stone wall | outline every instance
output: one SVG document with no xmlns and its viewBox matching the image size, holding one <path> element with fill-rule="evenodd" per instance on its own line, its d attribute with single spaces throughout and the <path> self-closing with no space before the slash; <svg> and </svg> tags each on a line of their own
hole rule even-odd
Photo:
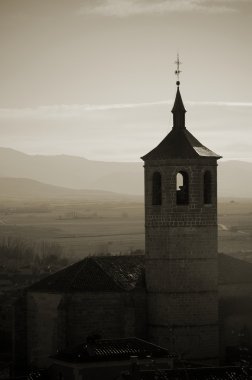
<svg viewBox="0 0 252 380">
<path fill-rule="evenodd" d="M 25 301 L 22 301 L 16 311 L 16 318 L 18 325 L 15 332 L 17 343 L 17 356 L 21 353 L 20 360 L 27 363 L 30 368 L 41 368 L 46 367 L 50 364 L 49 356 L 54 354 L 59 350 L 63 350 L 85 342 L 88 336 L 95 333 L 99 333 L 105 339 L 120 338 L 134 336 L 141 338 L 146 338 L 146 293 L 142 289 L 130 292 L 94 292 L 63 294 L 54 294 L 28 291 Z M 18 320 L 18 317 L 22 314 L 23 319 Z M 20 344 L 23 339 L 23 346 Z M 25 310 L 24 314 L 21 313 Z"/>
<path fill-rule="evenodd" d="M 148 312 L 149 338 L 179 353 L 189 359 L 215 359 L 219 356 L 218 337 L 218 296 L 217 287 L 218 283 L 217 248 L 217 197 L 216 160 L 210 159 L 181 160 L 159 161 L 146 162 L 145 169 L 145 216 L 146 238 L 146 280 L 148 295 Z M 178 205 L 176 201 L 176 174 L 182 171 L 187 172 L 189 179 L 189 204 Z M 158 171 L 162 177 L 162 205 L 152 205 L 152 182 L 153 174 Z M 206 171 L 211 171 L 211 204 L 204 204 L 203 178 Z"/>
<path fill-rule="evenodd" d="M 48 357 L 56 352 L 58 347 L 58 331 L 57 326 L 58 310 L 58 306 L 61 300 L 62 296 L 61 294 L 54 294 L 35 292 L 28 292 L 27 295 L 27 359 L 29 368 L 41 368 L 46 367 L 49 363 L 49 359 Z"/>
<path fill-rule="evenodd" d="M 26 325 L 27 317 L 27 301 L 26 296 L 24 293 L 15 303 L 13 309 L 13 335 L 12 333 L 13 341 L 13 370 L 15 375 L 22 374 L 26 370 L 27 358 L 27 323 Z"/>
<path fill-rule="evenodd" d="M 222 360 L 225 360 L 227 351 L 227 347 L 237 347 L 241 345 L 252 346 L 252 283 L 244 283 L 242 284 L 221 284 L 219 287 L 219 307 L 220 329 L 220 336 L 221 356 Z"/>
<path fill-rule="evenodd" d="M 94 333 L 99 333 L 103 339 L 109 339 L 133 336 L 141 337 L 145 337 L 146 320 L 146 300 L 145 293 L 141 292 L 119 293 L 92 292 L 88 293 L 79 293 L 73 294 L 67 303 L 67 345 L 70 347 L 82 343 L 90 335 Z"/>
</svg>

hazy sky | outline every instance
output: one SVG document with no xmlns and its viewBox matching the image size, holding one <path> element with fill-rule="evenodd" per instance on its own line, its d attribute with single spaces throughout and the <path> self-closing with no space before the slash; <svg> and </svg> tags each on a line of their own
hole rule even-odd
<svg viewBox="0 0 252 380">
<path fill-rule="evenodd" d="M 0 0 L 0 146 L 10 147 L 30 154 L 69 154 L 83 156 L 90 159 L 117 161 L 136 161 L 161 141 L 172 125 L 171 104 L 176 93 L 175 62 L 177 51 L 182 59 L 181 92 L 187 111 L 187 127 L 201 142 L 227 159 L 239 159 L 252 161 L 252 81 L 251 77 L 252 57 L 252 0 L 20 0 Z"/>
</svg>

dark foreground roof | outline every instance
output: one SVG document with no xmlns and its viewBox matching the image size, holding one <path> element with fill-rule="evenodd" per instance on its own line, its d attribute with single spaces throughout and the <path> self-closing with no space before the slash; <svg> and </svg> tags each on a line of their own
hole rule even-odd
<svg viewBox="0 0 252 380">
<path fill-rule="evenodd" d="M 135 289 L 145 288 L 145 256 L 107 256 L 89 257 L 65 268 L 51 275 L 30 286 L 28 290 L 35 291 L 52 293 L 81 292 L 91 291 L 104 292 L 116 292 L 131 291 Z M 252 264 L 240 259 L 235 258 L 228 255 L 218 254 L 219 266 L 219 284 L 252 283 Z"/>
<path fill-rule="evenodd" d="M 68 292 L 102 291 L 115 292 L 130 291 L 137 288 L 144 288 L 144 256 L 101 256 L 97 257 L 89 257 L 65 268 L 45 278 L 29 287 L 29 290 L 52 293 L 55 292 L 63 293 Z"/>
<path fill-rule="evenodd" d="M 187 368 L 183 369 L 161 370 L 141 370 L 138 374 L 134 374 L 128 373 L 121 376 L 121 379 L 130 380 L 248 380 L 250 377 L 247 372 L 247 371 L 240 367 L 220 367 L 214 368 Z"/>
<path fill-rule="evenodd" d="M 252 263 L 250 263 L 241 259 L 238 259 L 226 254 L 218 254 L 219 266 L 219 285 L 229 284 L 233 284 L 252 283 Z"/>
<path fill-rule="evenodd" d="M 48 370 L 33 370 L 29 373 L 28 377 L 25 378 L 28 380 L 47 380 L 49 379 L 49 375 L 47 371 Z M 20 379 L 19 377 L 16 379 Z"/>
<path fill-rule="evenodd" d="M 66 362 L 79 362 L 77 363 L 85 362 L 104 361 L 127 360 L 136 355 L 139 359 L 149 357 L 157 358 L 168 357 L 169 355 L 168 350 L 138 338 L 132 337 L 133 338 L 111 339 L 98 339 L 90 343 L 84 343 L 69 351 L 61 352 L 51 358 Z"/>
</svg>

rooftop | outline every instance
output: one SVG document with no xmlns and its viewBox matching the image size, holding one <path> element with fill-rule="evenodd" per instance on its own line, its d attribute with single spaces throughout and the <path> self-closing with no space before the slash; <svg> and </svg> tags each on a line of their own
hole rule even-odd
<svg viewBox="0 0 252 380">
<path fill-rule="evenodd" d="M 145 255 L 134 256 L 128 255 L 126 256 L 96 256 L 86 258 L 42 279 L 28 288 L 29 290 L 37 292 L 59 293 L 72 292 L 126 292 L 138 289 L 145 289 Z M 252 283 L 252 263 L 224 254 L 218 254 L 219 268 L 219 284 L 233 284 Z"/>
<path fill-rule="evenodd" d="M 173 127 L 170 133 L 162 140 L 160 144 L 148 153 L 142 157 L 141 157 L 144 161 L 149 160 L 156 160 L 171 159 L 200 158 L 198 157 L 207 158 L 213 158 L 218 159 L 222 157 L 220 156 L 204 146 L 186 129 L 185 122 L 185 116 L 186 110 L 185 110 L 179 88 L 178 86 L 176 96 L 174 104 L 172 111 L 173 115 Z"/>
<path fill-rule="evenodd" d="M 103 361 L 126 360 L 130 359 L 133 356 L 137 356 L 139 359 L 149 357 L 155 358 L 168 357 L 169 355 L 167 350 L 154 344 L 148 342 L 144 340 L 133 337 L 132 338 L 112 339 L 98 339 L 88 343 L 84 343 L 71 350 L 59 353 L 51 358 L 67 362 L 84 362 Z"/>
<path fill-rule="evenodd" d="M 142 370 L 137 374 L 124 374 L 120 379 L 131 380 L 181 380 L 246 380 L 249 378 L 247 372 L 243 368 L 239 367 L 212 367 L 208 368 L 188 368 L 165 370 Z"/>
<path fill-rule="evenodd" d="M 144 256 L 138 255 L 140 256 L 108 256 L 88 257 L 53 274 L 30 286 L 28 290 L 35 291 L 40 291 L 52 293 L 57 292 L 61 293 L 68 292 L 102 291 L 115 292 L 130 291 L 139 288 L 145 288 L 144 273 Z"/>
</svg>

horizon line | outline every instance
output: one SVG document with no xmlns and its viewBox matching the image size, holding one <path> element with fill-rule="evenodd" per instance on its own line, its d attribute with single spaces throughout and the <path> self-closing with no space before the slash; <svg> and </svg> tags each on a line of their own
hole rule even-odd
<svg viewBox="0 0 252 380">
<path fill-rule="evenodd" d="M 88 158 L 83 156 L 65 153 L 51 154 L 33 153 L 29 153 L 13 148 L 9 146 L 1 146 L 0 144 L 0 150 L 2 149 L 15 151 L 15 152 L 34 157 L 36 156 L 49 157 L 61 157 L 59 156 L 71 157 L 80 158 L 89 161 L 107 162 L 110 163 L 110 162 L 117 163 L 142 163 L 142 160 L 136 161 L 123 161 L 109 160 Z M 224 162 L 231 161 L 236 161 L 243 162 L 252 163 L 252 159 L 248 160 L 244 158 L 224 158 L 222 157 L 221 161 L 226 161 Z"/>
</svg>

